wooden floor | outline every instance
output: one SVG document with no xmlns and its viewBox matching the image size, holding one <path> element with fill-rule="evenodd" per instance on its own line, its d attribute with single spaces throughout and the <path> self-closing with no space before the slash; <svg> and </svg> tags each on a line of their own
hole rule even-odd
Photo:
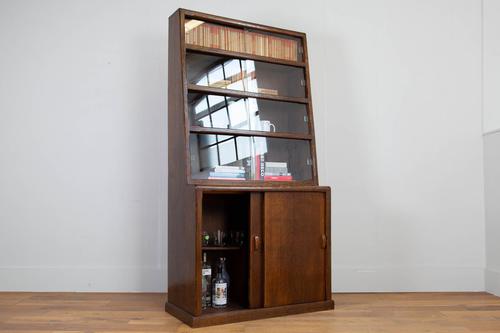
<svg viewBox="0 0 500 333">
<path fill-rule="evenodd" d="M 424 332 L 452 332 L 456 333 L 469 332 L 500 333 L 500 298 L 486 293 L 410 293 L 356 294 L 335 294 L 336 310 L 269 319 L 197 329 L 191 329 L 164 312 L 165 295 L 153 294 L 55 293 L 0 293 L 0 332 L 18 333 L 23 332 L 94 332 L 107 333 L 130 332 L 241 332 L 249 333 L 258 332 L 295 332 L 299 333 L 334 332 L 396 332 L 401 333 Z"/>
</svg>

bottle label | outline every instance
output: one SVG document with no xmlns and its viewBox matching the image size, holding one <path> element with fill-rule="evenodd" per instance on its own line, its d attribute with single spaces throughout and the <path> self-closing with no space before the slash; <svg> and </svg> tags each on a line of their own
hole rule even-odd
<svg viewBox="0 0 500 333">
<path fill-rule="evenodd" d="M 215 283 L 215 287 L 214 290 L 215 294 L 213 296 L 213 301 L 214 305 L 226 305 L 227 303 L 227 283 Z"/>
<path fill-rule="evenodd" d="M 202 276 L 211 276 L 211 269 L 209 268 L 205 269 L 202 269 Z"/>
</svg>

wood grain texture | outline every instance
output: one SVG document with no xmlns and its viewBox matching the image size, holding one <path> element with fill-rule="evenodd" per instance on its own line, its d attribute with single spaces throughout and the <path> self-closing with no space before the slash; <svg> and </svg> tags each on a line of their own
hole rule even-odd
<svg viewBox="0 0 500 333">
<path fill-rule="evenodd" d="M 187 167 L 186 147 L 183 139 L 186 134 L 184 109 L 183 86 L 178 83 L 182 81 L 183 56 L 181 54 L 181 41 L 182 37 L 180 29 L 182 19 L 178 10 L 169 19 L 169 74 L 168 121 L 169 125 L 168 138 L 168 161 L 169 165 L 168 172 L 169 177 L 168 188 L 168 219 L 169 223 L 168 230 L 168 266 L 172 268 L 168 270 L 168 288 L 170 295 L 170 301 L 180 308 L 193 314 L 199 313 L 198 287 L 196 269 L 196 264 L 200 259 L 196 257 L 197 252 L 195 245 L 196 229 L 195 208 L 186 209 L 184 204 L 195 202 L 194 186 L 187 185 Z"/>
<path fill-rule="evenodd" d="M 439 332 L 444 333 L 500 333 L 500 298 L 481 291 L 481 293 L 384 293 L 362 294 L 335 294 L 336 310 L 296 315 L 217 326 L 200 329 L 192 329 L 164 311 L 165 294 L 107 293 L 0 293 L 0 333 L 17 333 L 78 332 L 85 333 L 150 332 L 190 332 L 251 333 L 255 332 L 320 333 L 328 332 L 337 333 L 383 333 Z"/>
<path fill-rule="evenodd" d="M 323 238 L 326 234 L 325 225 L 325 211 L 326 201 L 325 194 L 320 192 L 269 192 L 264 194 L 264 306 L 268 307 L 321 301 L 326 300 L 325 294 L 326 282 L 325 266 L 326 238 L 323 244 Z"/>
<path fill-rule="evenodd" d="M 250 222 L 249 239 L 250 243 L 249 250 L 250 248 L 249 261 L 249 308 L 258 308 L 263 306 L 263 247 L 262 243 L 263 239 L 262 210 L 263 193 L 253 192 L 250 196 Z"/>
</svg>

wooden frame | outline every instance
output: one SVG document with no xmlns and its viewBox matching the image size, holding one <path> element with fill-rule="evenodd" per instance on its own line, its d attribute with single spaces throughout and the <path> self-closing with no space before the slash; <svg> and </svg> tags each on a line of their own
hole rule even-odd
<svg viewBox="0 0 500 333">
<path fill-rule="evenodd" d="M 332 309 L 335 303 L 331 300 L 330 235 L 330 188 L 318 186 L 317 162 L 306 37 L 304 33 L 221 17 L 183 9 L 179 9 L 169 19 L 169 95 L 168 99 L 169 115 L 169 190 L 168 273 L 168 299 L 165 310 L 194 327 L 233 322 L 296 313 Z M 318 300 L 268 307 L 264 303 L 264 293 L 266 286 L 264 267 L 267 250 L 262 250 L 249 240 L 254 235 L 264 236 L 272 221 L 268 219 L 264 225 L 264 197 L 274 192 L 294 197 L 294 193 L 323 193 L 321 205 L 325 206 L 323 221 L 324 264 L 321 268 L 324 276 L 324 297 Z M 265 137 L 308 141 L 312 160 L 311 179 L 282 182 L 253 180 L 239 181 L 200 179 L 192 179 L 191 175 L 189 137 L 191 133 Z M 202 247 L 201 241 L 204 219 L 204 200 L 215 195 L 242 195 L 243 205 L 248 205 L 248 216 L 244 217 L 249 229 L 248 243 L 242 255 L 247 256 L 248 266 L 244 270 L 248 275 L 248 295 L 241 299 L 242 305 L 222 310 L 201 311 L 201 266 L 202 252 L 214 250 Z M 308 119 L 308 133 L 276 132 L 212 128 L 191 125 L 188 111 L 188 92 L 239 97 L 247 97 L 301 104 L 305 105 Z M 305 98 L 262 94 L 189 84 L 187 79 L 186 56 L 188 52 L 244 59 L 303 68 L 305 83 Z M 234 27 L 290 36 L 301 40 L 304 58 L 294 61 L 186 44 L 184 31 L 185 21 L 189 18 Z M 239 250 L 235 248 L 226 248 L 227 252 Z"/>
</svg>

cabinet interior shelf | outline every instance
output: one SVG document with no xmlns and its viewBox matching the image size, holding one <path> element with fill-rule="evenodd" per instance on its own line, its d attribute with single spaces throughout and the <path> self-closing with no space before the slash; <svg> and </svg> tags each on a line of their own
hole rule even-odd
<svg viewBox="0 0 500 333">
<path fill-rule="evenodd" d="M 255 55 L 248 53 L 244 53 L 213 48 L 210 48 L 192 44 L 186 44 L 186 50 L 189 51 L 201 53 L 214 55 L 231 57 L 241 59 L 248 59 L 252 60 L 285 65 L 304 68 L 306 66 L 305 62 L 292 61 L 275 58 L 268 57 Z"/>
<path fill-rule="evenodd" d="M 308 98 L 296 97 L 273 95 L 258 93 L 228 89 L 213 87 L 202 86 L 194 84 L 188 84 L 188 90 L 191 91 L 204 93 L 208 94 L 230 96 L 244 98 L 259 98 L 263 99 L 279 101 L 297 103 L 304 104 L 308 104 L 309 102 Z"/>
<path fill-rule="evenodd" d="M 193 133 L 210 134 L 230 135 L 249 136 L 269 137 L 291 139 L 310 140 L 312 139 L 312 135 L 304 133 L 278 132 L 255 131 L 251 130 L 239 130 L 235 129 L 215 128 L 196 126 L 191 126 L 189 131 Z"/>
</svg>

